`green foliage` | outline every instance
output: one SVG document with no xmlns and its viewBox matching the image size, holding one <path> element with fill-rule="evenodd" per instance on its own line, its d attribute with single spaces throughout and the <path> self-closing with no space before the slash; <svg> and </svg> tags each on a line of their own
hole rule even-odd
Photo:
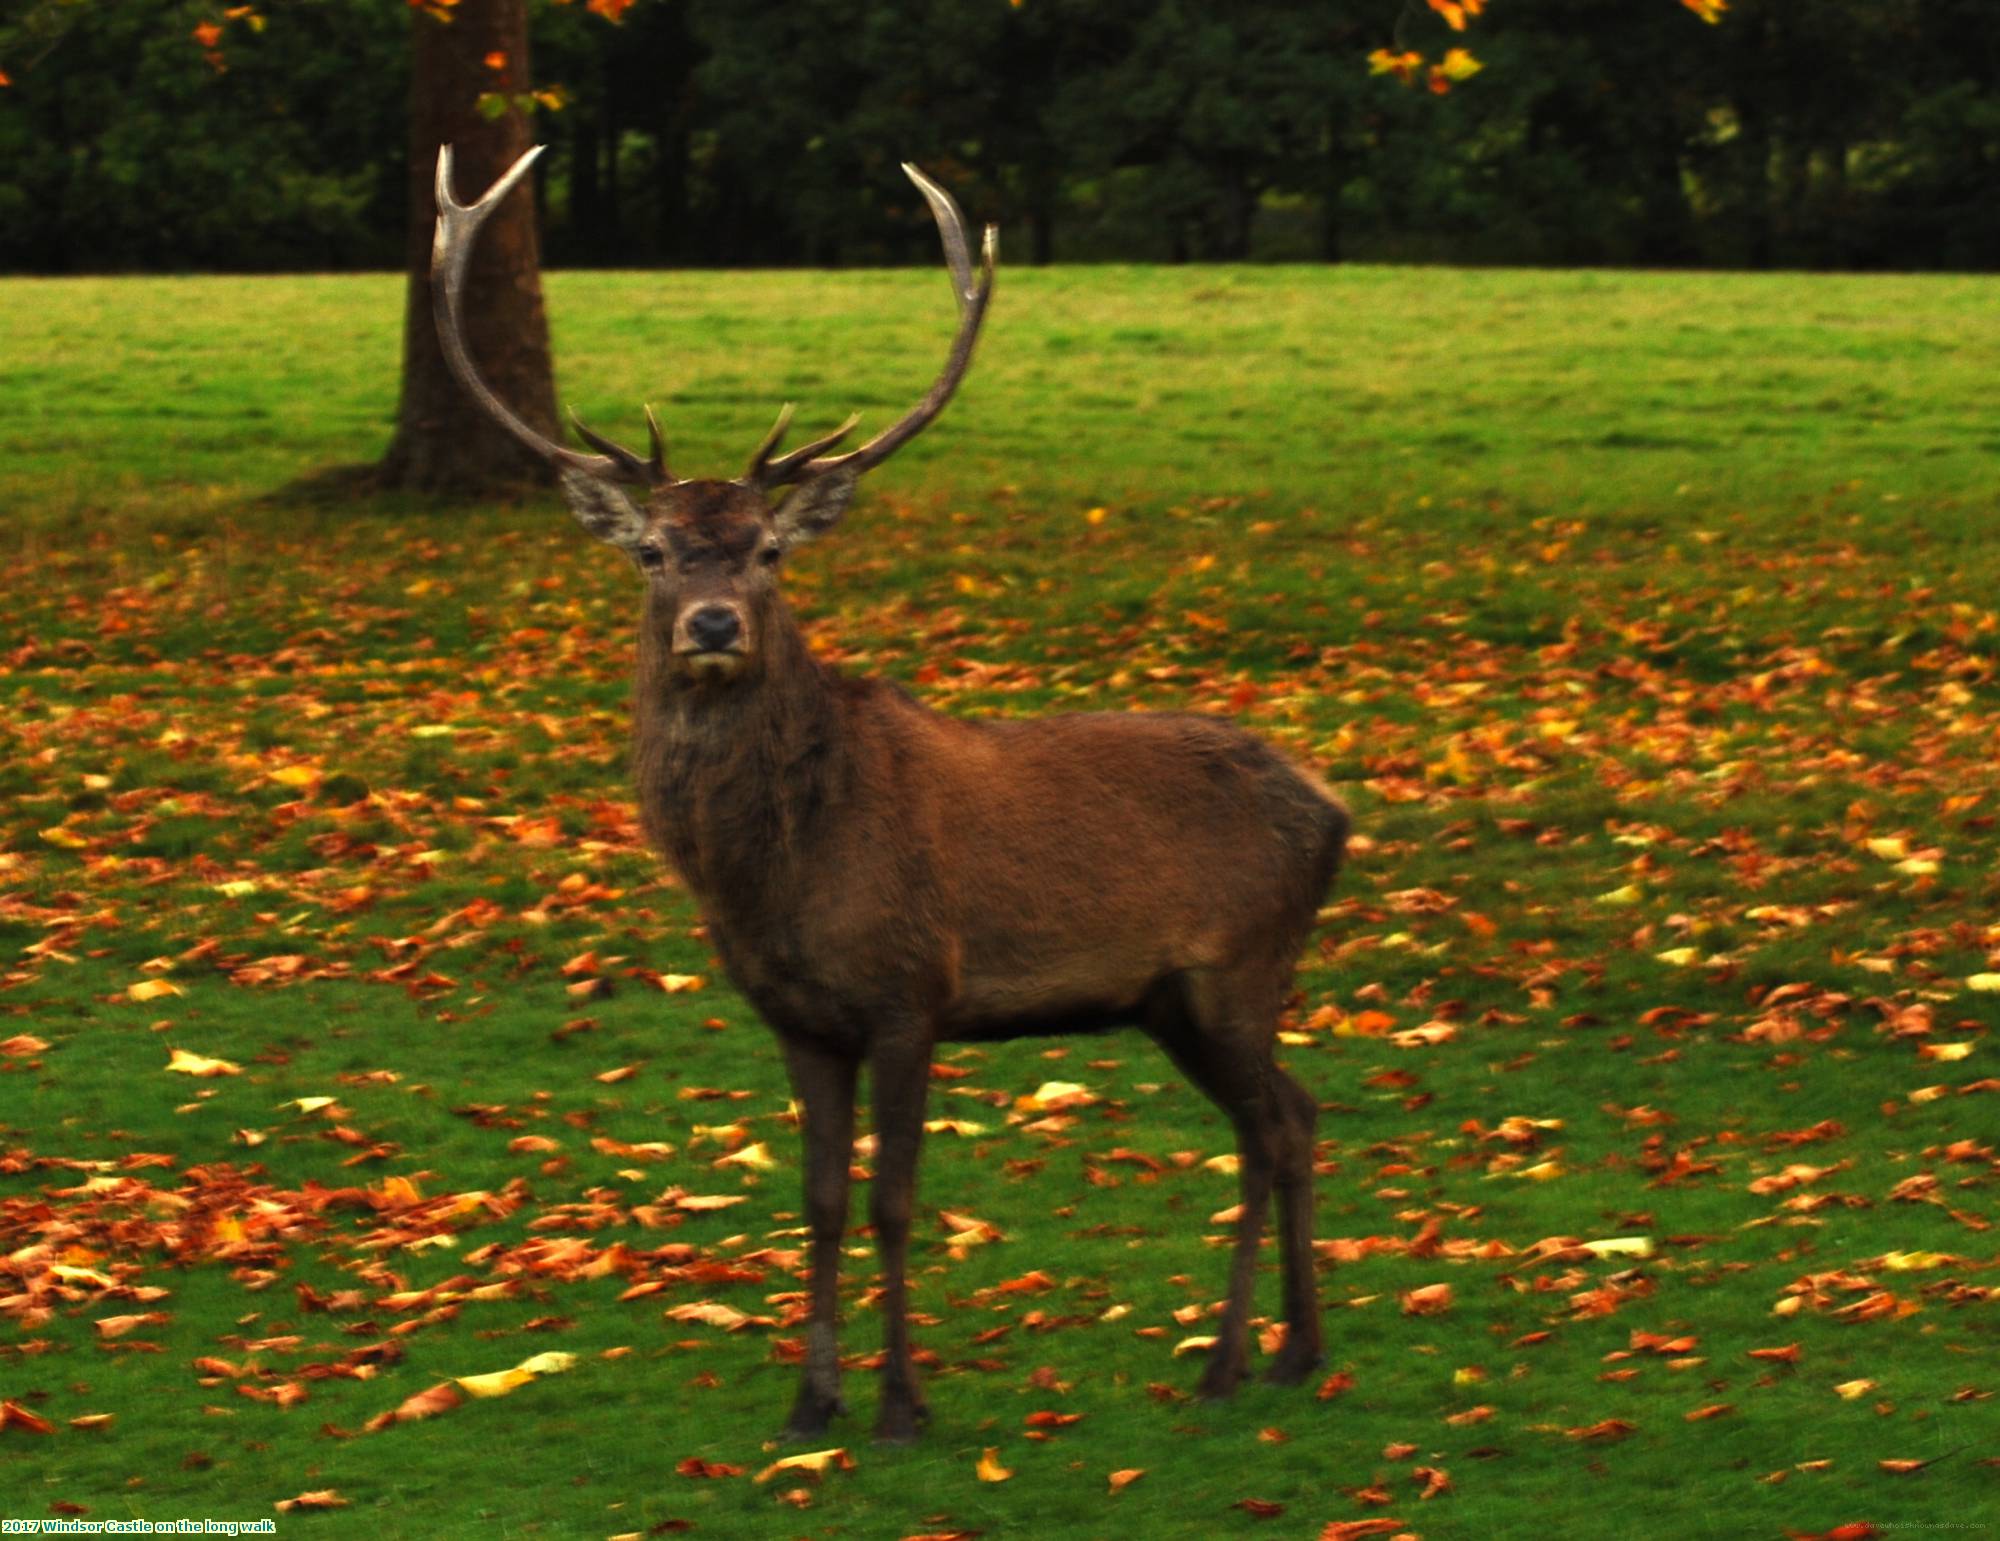
<svg viewBox="0 0 2000 1541">
<path fill-rule="evenodd" d="M 1461 39 L 1426 9 L 1377 0 L 1308 7 L 1266 0 L 1216 7 L 1171 0 L 892 0 L 857 8 L 822 0 L 753 7 L 720 0 L 643 0 L 613 26 L 572 3 L 535 11 L 535 83 L 561 85 L 571 105 L 540 114 L 550 261 L 559 264 L 845 265 L 928 260 L 927 225 L 894 166 L 913 157 L 947 178 L 977 216 L 1001 220 L 1020 255 L 1071 259 L 1408 258 L 1508 263 L 1955 268 L 1987 266 L 2000 242 L 2000 206 L 1988 195 L 2000 157 L 2000 11 L 1980 0 L 1741 0 L 1713 27 L 1668 1 L 1508 0 Z M 221 13 L 196 0 L 37 0 L 0 33 L 0 159 L 0 268 L 52 271 L 394 265 L 401 254 L 408 15 L 381 0 L 312 0 L 279 8 L 263 31 L 225 26 L 215 71 L 191 32 Z M 1368 51 L 1401 31 L 1430 49 L 1471 41 L 1489 67 L 1442 99 L 1367 74 Z"/>
</svg>

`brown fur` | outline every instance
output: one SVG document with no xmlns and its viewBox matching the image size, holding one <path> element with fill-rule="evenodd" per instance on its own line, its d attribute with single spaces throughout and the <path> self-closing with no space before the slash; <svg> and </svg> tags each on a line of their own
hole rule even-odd
<svg viewBox="0 0 2000 1541">
<path fill-rule="evenodd" d="M 805 1119 L 813 1310 L 805 1375 L 789 1433 L 816 1438 L 839 1405 L 834 1282 L 845 1221 L 856 1071 L 869 1063 L 879 1152 L 870 1208 L 883 1258 L 887 1347 L 879 1434 L 909 1438 L 924 1414 L 909 1355 L 903 1275 L 931 1056 L 937 1041 L 1143 1027 L 1233 1120 L 1242 1157 L 1243 1212 L 1226 1313 L 1202 1383 L 1207 1394 L 1226 1394 L 1244 1372 L 1255 1255 L 1271 1190 L 1280 1194 L 1288 1337 L 1271 1375 L 1296 1382 L 1319 1361 L 1321 1340 L 1310 1253 L 1313 1099 L 1272 1060 L 1275 1027 L 1299 951 L 1343 855 L 1347 813 L 1318 780 L 1231 724 L 1193 716 L 1124 712 L 976 723 L 939 716 L 887 682 L 844 677 L 813 659 L 778 592 L 769 558 L 787 543 L 788 517 L 741 484 L 685 482 L 655 492 L 625 545 L 654 564 L 640 646 L 635 711 L 635 771 L 644 828 L 698 898 L 728 974 L 780 1037 Z M 745 639 L 729 659 L 701 668 L 683 642 L 692 608 L 735 606 Z"/>
</svg>

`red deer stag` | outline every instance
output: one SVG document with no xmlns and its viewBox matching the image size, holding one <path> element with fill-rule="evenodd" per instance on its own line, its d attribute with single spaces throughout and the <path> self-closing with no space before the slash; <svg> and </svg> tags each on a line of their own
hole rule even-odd
<svg viewBox="0 0 2000 1541">
<path fill-rule="evenodd" d="M 504 427 L 554 464 L 573 516 L 633 560 L 645 583 L 634 705 L 634 762 L 642 825 L 699 902 L 727 975 L 777 1034 L 802 1113 L 811 1264 L 809 1345 L 788 1435 L 813 1439 L 842 1408 L 836 1335 L 837 1273 L 846 1218 L 858 1069 L 869 1064 L 877 1153 L 870 1208 L 883 1273 L 884 1361 L 877 1437 L 905 1441 L 927 1417 L 908 1342 L 905 1267 L 932 1055 L 938 1042 L 1142 1027 L 1233 1122 L 1240 1154 L 1241 1209 L 1225 1311 L 1200 1385 L 1204 1396 L 1228 1395 L 1245 1373 L 1255 1263 L 1273 1188 L 1280 1204 L 1286 1336 L 1267 1378 L 1296 1384 L 1321 1360 L 1322 1341 L 1311 1247 L 1315 1099 L 1273 1061 L 1274 1030 L 1297 960 L 1343 855 L 1349 816 L 1325 785 L 1234 725 L 1193 716 L 1144 713 L 1075 714 L 1038 720 L 961 721 L 935 714 L 886 681 L 845 677 L 813 658 L 777 587 L 781 560 L 840 520 L 859 479 L 938 416 L 966 371 L 992 291 L 998 232 L 988 227 L 976 279 L 961 214 L 947 192 L 907 165 L 939 228 L 961 320 L 944 370 L 914 410 L 859 448 L 830 453 L 855 425 L 781 454 L 789 405 L 736 480 L 674 478 L 650 410 L 651 455 L 644 459 L 576 423 L 594 455 L 546 440 L 484 386 L 462 342 L 461 308 L 468 253 L 481 223 L 528 169 L 532 151 L 470 207 L 452 198 L 449 148 L 438 160 L 434 300 L 444 350 L 460 381 Z"/>
</svg>

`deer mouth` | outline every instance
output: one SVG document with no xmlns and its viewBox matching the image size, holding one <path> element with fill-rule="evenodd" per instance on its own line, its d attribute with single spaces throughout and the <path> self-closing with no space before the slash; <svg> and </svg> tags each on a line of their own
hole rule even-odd
<svg viewBox="0 0 2000 1541">
<path fill-rule="evenodd" d="M 677 654 L 678 661 L 685 670 L 698 677 L 722 679 L 735 675 L 742 667 L 746 657 L 741 649 L 732 647 L 719 649 L 686 649 Z"/>
</svg>

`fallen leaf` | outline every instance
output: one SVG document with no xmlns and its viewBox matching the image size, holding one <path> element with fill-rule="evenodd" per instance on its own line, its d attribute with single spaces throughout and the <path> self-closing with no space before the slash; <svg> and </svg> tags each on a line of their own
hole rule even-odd
<svg viewBox="0 0 2000 1541">
<path fill-rule="evenodd" d="M 1114 1495 L 1146 1475 L 1145 1469 L 1132 1468 L 1113 1471 L 1108 1475 L 1108 1491 Z"/>
<path fill-rule="evenodd" d="M 277 1501 L 274 1506 L 278 1512 L 311 1511 L 329 1510 L 349 1506 L 349 1501 L 332 1488 L 303 1492 L 293 1498 Z"/>
<path fill-rule="evenodd" d="M 1014 1472 L 1002 1466 L 999 1460 L 997 1447 L 986 1447 L 976 1465 L 976 1477 L 983 1482 L 995 1483 L 1007 1481 L 1013 1477 Z"/>
<path fill-rule="evenodd" d="M 752 1481 L 761 1485 L 784 1472 L 803 1472 L 818 1478 L 830 1470 L 846 1471 L 855 1469 L 855 1464 L 845 1448 L 833 1448 L 819 1451 L 797 1454 L 779 1459 L 756 1474 Z"/>
<path fill-rule="evenodd" d="M 241 1067 L 235 1063 L 224 1059 L 207 1057 L 182 1049 L 171 1049 L 169 1064 L 165 1067 L 168 1071 L 198 1077 L 210 1077 L 231 1076 L 241 1074 Z"/>
</svg>

